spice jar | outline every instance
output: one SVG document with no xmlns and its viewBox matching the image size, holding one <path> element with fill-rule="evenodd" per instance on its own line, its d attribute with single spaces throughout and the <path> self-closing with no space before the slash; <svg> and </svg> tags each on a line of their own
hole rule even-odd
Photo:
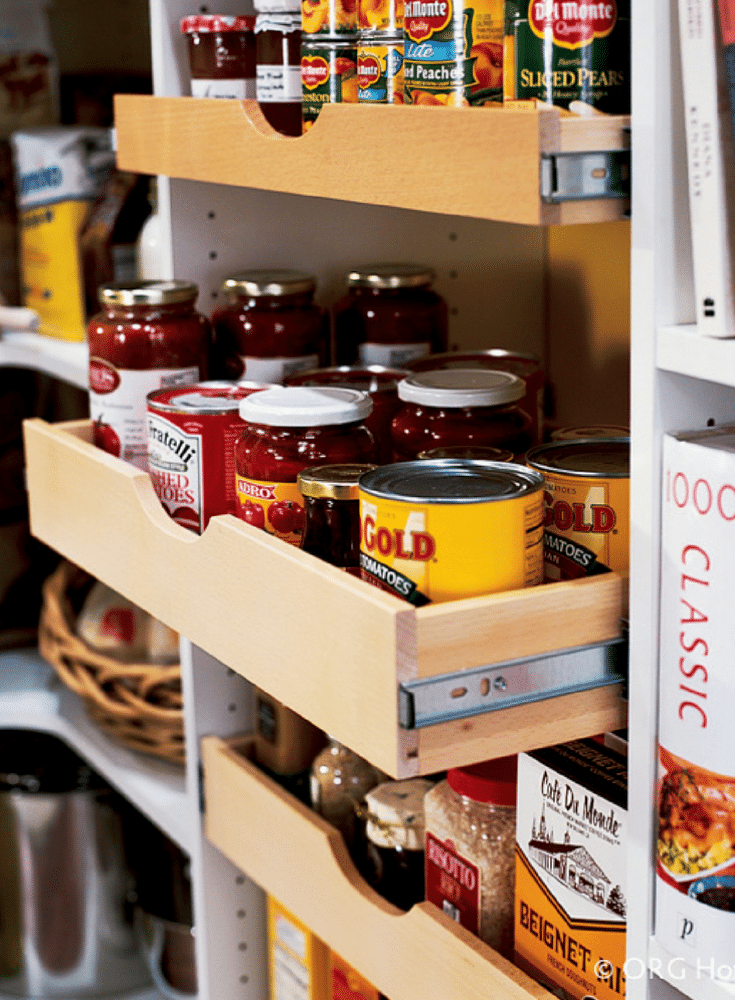
<svg viewBox="0 0 735 1000">
<path fill-rule="evenodd" d="M 281 384 L 287 374 L 326 364 L 329 348 L 329 323 L 326 311 L 314 303 L 316 280 L 312 275 L 293 270 L 250 270 L 229 276 L 222 285 L 228 303 L 213 312 L 215 362 L 223 377 Z"/>
<path fill-rule="evenodd" d="M 433 784 L 428 778 L 415 778 L 399 781 L 383 782 L 365 795 L 366 845 L 365 878 L 381 895 L 400 909 L 408 910 L 413 904 L 424 900 L 424 797 Z"/>
<path fill-rule="evenodd" d="M 265 118 L 276 130 L 285 135 L 297 136 L 302 134 L 301 95 L 301 10 L 298 0 L 259 0 L 256 4 L 255 38 L 256 60 L 256 98 Z"/>
<path fill-rule="evenodd" d="M 366 793 L 386 779 L 383 773 L 366 760 L 332 737 L 328 737 L 330 742 L 313 760 L 310 779 L 311 803 L 314 809 L 341 832 L 349 849 L 354 848 L 358 827 L 356 810 L 363 803 Z"/>
<path fill-rule="evenodd" d="M 89 349 L 89 396 L 94 444 L 142 469 L 147 471 L 147 394 L 161 388 L 189 385 L 206 378 L 210 337 L 209 322 L 193 308 L 199 291 L 195 283 L 179 280 L 105 284 L 99 288 L 98 296 L 102 309 L 90 319 L 87 329 Z"/>
<path fill-rule="evenodd" d="M 416 459 L 419 453 L 436 447 L 480 445 L 510 450 L 516 455 L 523 455 L 531 443 L 531 418 L 514 403 L 526 394 L 523 380 L 509 373 L 475 369 L 443 369 L 412 374 L 398 384 L 398 396 L 405 404 L 392 420 L 391 433 L 394 462 Z"/>
<path fill-rule="evenodd" d="M 426 898 L 507 958 L 513 958 L 517 756 L 509 756 L 465 767 L 449 769 L 445 778 L 430 790 L 425 799 L 426 849 Z"/>
<path fill-rule="evenodd" d="M 372 463 L 375 447 L 373 436 L 363 422 L 372 407 L 370 396 L 356 390 L 331 387 L 279 386 L 252 394 L 241 402 L 240 414 L 247 424 L 235 446 L 236 489 L 238 496 L 238 516 L 249 523 L 294 544 L 300 545 L 304 522 L 303 500 L 297 481 L 299 472 L 313 465 Z"/>
<path fill-rule="evenodd" d="M 334 307 L 335 359 L 337 364 L 378 364 L 390 367 L 404 367 L 406 362 L 434 352 L 446 352 L 448 343 L 448 311 L 444 299 L 430 287 L 435 277 L 433 269 L 420 265 L 391 263 L 370 265 L 350 271 L 346 277 L 349 293 Z"/>
<path fill-rule="evenodd" d="M 402 405 L 397 394 L 397 384 L 409 373 L 404 369 L 389 368 L 379 365 L 344 365 L 301 372 L 285 377 L 285 383 L 292 385 L 336 385 L 368 392 L 373 400 L 373 411 L 364 421 L 375 437 L 378 449 L 377 461 L 382 464 L 390 463 L 392 455 L 392 446 L 390 438 L 390 426 L 393 418 Z"/>
<path fill-rule="evenodd" d="M 189 60 L 191 79 L 191 96 L 202 98 L 227 98 L 242 99 L 255 97 L 255 45 L 254 30 L 255 18 L 249 15 L 236 16 L 198 14 L 184 17 L 181 22 L 181 31 L 188 37 Z"/>
<path fill-rule="evenodd" d="M 297 482 L 304 500 L 304 530 L 301 542 L 302 549 L 334 565 L 347 570 L 355 575 L 360 575 L 360 550 L 359 477 L 377 466 L 370 464 L 348 464 L 310 467 L 298 473 Z"/>
</svg>

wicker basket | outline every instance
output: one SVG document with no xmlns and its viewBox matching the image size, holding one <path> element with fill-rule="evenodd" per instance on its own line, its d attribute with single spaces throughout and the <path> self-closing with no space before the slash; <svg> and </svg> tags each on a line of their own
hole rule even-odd
<svg viewBox="0 0 735 1000">
<path fill-rule="evenodd" d="M 43 584 L 43 602 L 39 626 L 39 649 L 42 656 L 53 666 L 61 680 L 83 700 L 90 716 L 102 729 L 128 747 L 179 764 L 184 764 L 185 754 L 180 665 L 160 666 L 152 664 L 126 664 L 94 651 L 75 635 L 73 626 L 83 598 L 92 583 L 92 578 L 76 566 L 63 560 Z"/>
</svg>

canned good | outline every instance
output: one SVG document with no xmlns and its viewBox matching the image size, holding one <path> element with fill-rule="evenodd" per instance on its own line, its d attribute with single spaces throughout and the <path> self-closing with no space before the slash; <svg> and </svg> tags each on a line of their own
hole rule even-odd
<svg viewBox="0 0 735 1000">
<path fill-rule="evenodd" d="M 453 106 L 476 105 L 502 101 L 503 83 L 503 40 L 504 0 L 406 0 L 404 25 L 405 35 L 404 93 L 405 103 Z"/>
<path fill-rule="evenodd" d="M 541 583 L 543 575 L 543 476 L 516 464 L 460 460 L 406 462 L 381 467 L 360 477 L 361 577 L 379 588 L 418 605 L 523 588 Z"/>
<path fill-rule="evenodd" d="M 534 355 L 498 348 L 492 348 L 487 350 L 460 352 L 446 352 L 408 361 L 403 366 L 414 371 L 420 371 L 449 368 L 486 368 L 498 371 L 507 371 L 523 379 L 526 385 L 526 393 L 519 405 L 531 416 L 532 426 L 531 431 L 534 443 L 540 444 L 543 439 L 544 413 L 545 375 L 541 360 Z"/>
<path fill-rule="evenodd" d="M 506 100 L 538 100 L 574 111 L 593 108 L 608 114 L 629 114 L 631 109 L 630 86 L 630 0 L 610 0 L 606 3 L 566 4 L 507 0 L 505 7 L 503 70 L 503 89 Z"/>
<path fill-rule="evenodd" d="M 629 562 L 629 437 L 556 442 L 531 449 L 526 456 L 528 466 L 544 476 L 544 572 L 546 580 L 563 580 L 599 574 L 612 570 L 627 574 Z"/>
<path fill-rule="evenodd" d="M 316 35 L 333 36 L 347 34 L 354 34 L 358 29 L 357 0 L 301 0 L 302 33 L 306 35 Z"/>
<path fill-rule="evenodd" d="M 339 38 L 303 37 L 301 53 L 302 107 L 303 132 L 308 131 L 313 125 L 323 105 L 329 103 L 358 103 L 357 62 L 357 35 L 353 34 Z"/>
<path fill-rule="evenodd" d="M 245 423 L 239 416 L 239 401 L 252 393 L 268 387 L 264 384 L 209 381 L 188 386 L 156 390 L 147 395 L 147 431 L 149 472 L 156 494 L 169 515 L 182 526 L 201 534 L 213 515 L 236 512 L 234 445 Z"/>
<path fill-rule="evenodd" d="M 404 0 L 358 0 L 358 30 L 362 32 L 369 32 L 379 34 L 402 35 L 404 26 Z"/>
<path fill-rule="evenodd" d="M 358 101 L 366 103 L 385 103 L 390 104 L 403 103 L 404 73 L 403 75 L 404 43 L 403 34 L 390 35 L 379 32 L 366 32 L 359 39 L 357 53 Z"/>
</svg>

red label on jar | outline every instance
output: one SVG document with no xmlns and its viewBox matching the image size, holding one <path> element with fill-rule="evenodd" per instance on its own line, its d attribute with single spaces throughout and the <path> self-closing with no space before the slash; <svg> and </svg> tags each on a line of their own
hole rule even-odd
<svg viewBox="0 0 735 1000">
<path fill-rule="evenodd" d="M 330 71 L 328 62 L 323 57 L 319 56 L 312 57 L 306 56 L 301 59 L 301 73 L 303 86 L 310 90 L 313 90 L 322 85 L 328 80 Z"/>
<path fill-rule="evenodd" d="M 453 843 L 449 840 L 442 842 L 427 831 L 426 836 L 425 871 L 426 899 L 434 904 L 459 924 L 475 934 L 479 934 L 480 896 L 480 874 L 477 867 L 455 851 Z"/>
<path fill-rule="evenodd" d="M 247 479 L 239 475 L 235 478 L 238 501 L 237 513 L 240 518 L 252 525 L 295 545 L 300 545 L 304 522 L 303 499 L 297 483 L 267 482 Z"/>
<path fill-rule="evenodd" d="M 617 5 L 615 0 L 602 0 L 598 2 L 583 3 L 552 0 L 530 0 L 528 18 L 529 24 L 534 34 L 541 38 L 546 38 L 551 33 L 555 44 L 568 48 L 578 48 L 591 43 L 593 39 L 605 37 L 611 33 L 617 21 Z"/>
<path fill-rule="evenodd" d="M 107 362 L 99 358 L 94 357 L 89 360 L 89 376 L 90 388 L 95 392 L 99 394 L 104 394 L 114 391 L 119 385 L 121 380 L 118 370 L 113 366 Z"/>
</svg>

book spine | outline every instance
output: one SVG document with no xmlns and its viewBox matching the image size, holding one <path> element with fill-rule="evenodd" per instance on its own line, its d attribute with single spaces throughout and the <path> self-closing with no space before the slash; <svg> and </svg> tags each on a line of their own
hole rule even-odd
<svg viewBox="0 0 735 1000">
<path fill-rule="evenodd" d="M 722 104 L 718 90 L 718 66 L 721 62 L 720 48 L 715 29 L 714 0 L 678 0 L 680 41 L 687 155 L 689 202 L 690 211 L 697 328 L 701 334 L 716 337 L 735 336 L 734 310 L 730 259 L 729 216 L 733 210 L 727 205 L 726 160 L 732 160 L 732 139 L 729 123 L 726 136 L 722 136 L 721 119 Z"/>
</svg>

